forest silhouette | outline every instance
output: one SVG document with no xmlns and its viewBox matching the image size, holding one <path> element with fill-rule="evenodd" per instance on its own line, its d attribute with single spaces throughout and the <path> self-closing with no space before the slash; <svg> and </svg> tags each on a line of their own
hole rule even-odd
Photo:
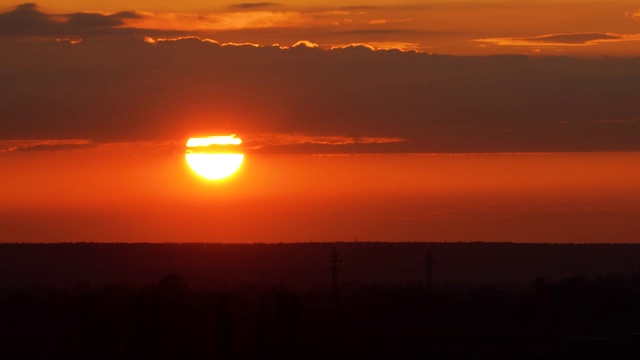
<svg viewBox="0 0 640 360">
<path fill-rule="evenodd" d="M 640 309 L 640 273 L 624 262 L 640 252 L 636 245 L 456 244 L 323 243 L 319 244 L 233 245 L 177 244 L 106 244 L 0 245 L 0 325 L 1 335 L 0 358 L 121 359 L 379 359 L 403 358 L 438 359 L 631 359 L 640 357 Z M 546 266 L 530 270 L 527 258 Z M 537 270 L 540 276 L 524 278 Z"/>
</svg>

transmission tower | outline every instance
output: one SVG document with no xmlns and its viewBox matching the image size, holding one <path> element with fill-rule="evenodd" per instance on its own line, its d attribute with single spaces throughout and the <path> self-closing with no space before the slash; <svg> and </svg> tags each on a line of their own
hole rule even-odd
<svg viewBox="0 0 640 360">
<path fill-rule="evenodd" d="M 338 288 L 338 266 L 340 262 L 336 247 L 334 245 L 331 256 L 332 274 L 332 291 L 337 294 Z"/>
<path fill-rule="evenodd" d="M 432 255 L 430 249 L 428 249 L 425 257 L 426 279 L 426 288 L 429 292 L 432 288 L 432 276 L 433 264 Z"/>
<path fill-rule="evenodd" d="M 338 307 L 339 297 L 338 272 L 338 267 L 341 262 L 340 258 L 338 254 L 336 246 L 334 245 L 331 255 L 330 260 L 332 272 L 332 290 L 331 288 L 332 295 L 332 299 L 334 306 Z"/>
</svg>

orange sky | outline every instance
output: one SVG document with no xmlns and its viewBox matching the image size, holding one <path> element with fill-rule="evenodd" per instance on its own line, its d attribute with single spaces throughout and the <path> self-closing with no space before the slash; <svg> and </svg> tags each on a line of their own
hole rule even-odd
<svg viewBox="0 0 640 360">
<path fill-rule="evenodd" d="M 181 152 L 172 147 L 154 147 L 134 143 L 67 151 L 13 153 L 0 156 L 4 176 L 0 180 L 1 213 L 0 234 L 1 241 L 187 241 L 258 242 L 325 241 L 465 241 L 566 242 L 635 242 L 640 236 L 637 219 L 640 214 L 640 153 L 551 153 L 430 155 L 410 154 L 364 155 L 248 155 L 242 169 L 229 179 L 221 182 L 204 181 L 188 169 Z"/>
<path fill-rule="evenodd" d="M 67 15 L 82 12 L 110 16 L 124 11 L 133 12 L 136 16 L 117 17 L 119 28 L 135 28 L 142 35 L 156 35 L 160 32 L 178 32 L 182 35 L 199 35 L 223 42 L 248 42 L 263 45 L 279 44 L 290 45 L 300 40 L 307 40 L 328 47 L 353 43 L 365 43 L 380 47 L 396 47 L 440 54 L 473 55 L 504 54 L 603 56 L 640 56 L 638 42 L 640 38 L 640 4 L 627 0 L 601 1 L 587 0 L 518 2 L 501 0 L 419 1 L 394 1 L 378 0 L 363 2 L 298 1 L 290 3 L 251 2 L 243 3 L 214 3 L 203 1 L 176 2 L 162 1 L 60 1 L 43 0 L 37 3 L 41 11 L 56 16 L 56 21 L 65 21 Z M 8 11 L 20 2 L 2 7 Z M 84 19 L 84 31 L 89 20 Z"/>
<path fill-rule="evenodd" d="M 143 1 L 43 1 L 36 3 L 2 3 L 0 13 L 0 241 L 154 241 L 334 241 L 339 240 L 428 241 L 634 242 L 639 240 L 640 190 L 640 109 L 637 105 L 640 71 L 640 5 L 633 1 L 410 1 L 246 3 Z M 189 137 L 233 133 L 242 137 L 246 159 L 239 172 L 226 182 L 210 183 L 198 178 L 184 163 L 185 142 Z"/>
</svg>

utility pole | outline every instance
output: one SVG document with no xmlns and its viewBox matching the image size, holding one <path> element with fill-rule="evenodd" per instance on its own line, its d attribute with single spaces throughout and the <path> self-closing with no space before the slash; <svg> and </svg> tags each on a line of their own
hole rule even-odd
<svg viewBox="0 0 640 360">
<path fill-rule="evenodd" d="M 335 245 L 334 245 L 331 256 L 332 278 L 332 297 L 334 305 L 336 306 L 338 305 L 339 297 L 338 274 L 338 266 L 341 262 Z"/>
<path fill-rule="evenodd" d="M 427 291 L 431 291 L 432 289 L 432 274 L 433 262 L 431 252 L 429 248 L 425 257 L 426 277 L 426 287 Z"/>
<path fill-rule="evenodd" d="M 332 272 L 332 291 L 337 294 L 338 288 L 338 270 L 339 258 L 336 247 L 334 245 L 332 252 L 331 258 Z"/>
</svg>

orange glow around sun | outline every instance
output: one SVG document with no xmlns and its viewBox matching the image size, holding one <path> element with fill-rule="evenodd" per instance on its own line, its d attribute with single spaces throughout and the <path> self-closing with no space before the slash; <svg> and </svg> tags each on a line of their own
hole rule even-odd
<svg viewBox="0 0 640 360">
<path fill-rule="evenodd" d="M 244 154 L 237 151 L 237 147 L 242 144 L 242 140 L 234 134 L 230 135 L 189 138 L 186 144 L 187 148 L 185 158 L 188 165 L 195 173 L 204 178 L 210 180 L 219 180 L 224 179 L 230 176 L 238 170 L 242 164 L 244 159 Z"/>
</svg>

